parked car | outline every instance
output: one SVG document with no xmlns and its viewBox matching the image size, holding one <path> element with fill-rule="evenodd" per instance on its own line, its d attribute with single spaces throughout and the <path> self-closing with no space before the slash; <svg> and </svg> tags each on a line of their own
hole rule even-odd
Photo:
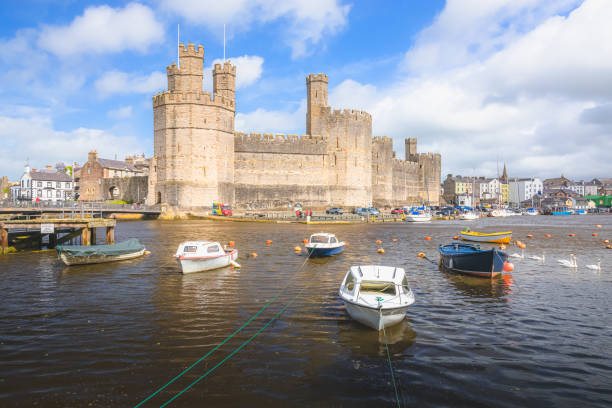
<svg viewBox="0 0 612 408">
<path fill-rule="evenodd" d="M 367 208 L 358 207 L 353 209 L 353 213 L 359 215 L 364 216 L 368 216 L 369 214 L 369 212 Z"/>
<path fill-rule="evenodd" d="M 231 216 L 232 214 L 232 210 L 230 205 L 224 204 L 216 202 L 214 202 L 212 208 L 212 214 L 214 215 Z"/>
<path fill-rule="evenodd" d="M 391 214 L 404 214 L 404 209 L 402 208 L 396 208 L 391 210 Z"/>
<path fill-rule="evenodd" d="M 343 213 L 343 208 L 339 207 L 333 207 L 326 210 L 326 214 L 332 214 L 342 215 Z"/>
<path fill-rule="evenodd" d="M 381 213 L 378 211 L 379 210 L 373 207 L 371 207 L 367 209 L 368 213 L 371 215 L 378 215 Z"/>
</svg>

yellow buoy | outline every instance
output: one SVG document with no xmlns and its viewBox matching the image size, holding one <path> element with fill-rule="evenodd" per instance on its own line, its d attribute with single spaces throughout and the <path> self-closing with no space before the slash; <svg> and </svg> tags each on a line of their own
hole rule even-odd
<svg viewBox="0 0 612 408">
<path fill-rule="evenodd" d="M 607 239 L 604 239 L 603 242 L 604 244 L 608 244 L 611 242 Z"/>
<path fill-rule="evenodd" d="M 534 236 L 531 234 L 527 234 L 526 236 L 527 238 L 531 238 Z"/>
<path fill-rule="evenodd" d="M 601 228 L 602 226 L 598 224 L 594 226 L 597 228 Z"/>
<path fill-rule="evenodd" d="M 376 251 L 380 254 L 384 254 L 384 252 L 385 252 L 383 248 L 380 248 Z"/>
<path fill-rule="evenodd" d="M 420 252 L 417 256 L 420 258 L 421 258 L 425 257 L 425 253 Z"/>
<path fill-rule="evenodd" d="M 399 240 L 396 238 L 392 238 L 392 242 L 396 242 Z"/>
<path fill-rule="evenodd" d="M 255 258 L 259 255 L 256 253 L 251 253 L 250 256 L 253 258 Z"/>
<path fill-rule="evenodd" d="M 144 255 L 148 255 L 152 253 L 151 252 L 147 250 L 145 250 L 144 253 Z"/>
<path fill-rule="evenodd" d="M 298 253 L 302 251 L 301 247 L 300 246 L 296 246 L 294 249 L 295 252 Z"/>
</svg>

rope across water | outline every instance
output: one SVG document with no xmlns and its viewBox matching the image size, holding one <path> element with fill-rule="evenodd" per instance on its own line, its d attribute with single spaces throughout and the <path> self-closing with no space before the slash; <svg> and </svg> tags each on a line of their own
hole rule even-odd
<svg viewBox="0 0 612 408">
<path fill-rule="evenodd" d="M 384 337 L 385 345 L 387 356 L 390 372 L 395 394 L 397 405 L 398 408 L 402 407 L 401 406 L 397 385 L 395 379 L 394 372 L 390 355 L 384 322 L 382 312 L 382 304 L 379 309 L 380 316 L 383 333 Z"/>
</svg>

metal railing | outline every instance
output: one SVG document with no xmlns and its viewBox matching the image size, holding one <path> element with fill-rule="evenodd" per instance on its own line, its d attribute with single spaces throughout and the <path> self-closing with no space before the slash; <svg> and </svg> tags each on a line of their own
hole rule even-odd
<svg viewBox="0 0 612 408">
<path fill-rule="evenodd" d="M 10 209 L 39 210 L 58 210 L 77 211 L 86 210 L 90 212 L 93 210 L 106 212 L 114 210 L 131 210 L 143 212 L 151 211 L 152 212 L 160 212 L 160 205 L 124 204 L 114 204 L 101 202 L 65 201 L 41 201 L 37 202 L 29 201 L 12 201 L 4 200 L 0 202 L 0 208 Z"/>
</svg>

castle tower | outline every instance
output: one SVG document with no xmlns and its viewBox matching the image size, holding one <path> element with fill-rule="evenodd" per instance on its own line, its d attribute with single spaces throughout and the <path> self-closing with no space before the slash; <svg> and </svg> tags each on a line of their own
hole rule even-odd
<svg viewBox="0 0 612 408">
<path fill-rule="evenodd" d="M 306 134 L 317 135 L 322 135 L 324 132 L 320 119 L 321 119 L 321 107 L 327 107 L 328 83 L 328 76 L 323 74 L 311 74 L 306 78 L 307 94 L 307 106 L 306 129 Z"/>
<path fill-rule="evenodd" d="M 214 70 L 215 90 L 214 98 L 202 89 L 204 48 L 190 43 L 186 47 L 179 43 L 180 69 L 175 63 L 167 68 L 168 82 L 168 90 L 153 97 L 154 117 L 154 167 L 150 176 L 154 179 L 150 193 L 153 203 L 163 203 L 183 209 L 205 206 L 211 206 L 214 200 L 232 204 L 234 200 L 234 138 L 235 100 L 234 94 L 236 69 L 228 61 L 223 65 L 216 66 Z"/>
<path fill-rule="evenodd" d="M 405 139 L 405 160 L 415 162 L 413 161 L 418 161 L 417 144 L 417 138 L 409 138 Z"/>
<path fill-rule="evenodd" d="M 225 61 L 224 64 L 215 64 L 213 71 L 213 94 L 215 98 L 218 95 L 231 100 L 235 100 L 236 67 L 231 65 L 231 61 Z"/>
</svg>

